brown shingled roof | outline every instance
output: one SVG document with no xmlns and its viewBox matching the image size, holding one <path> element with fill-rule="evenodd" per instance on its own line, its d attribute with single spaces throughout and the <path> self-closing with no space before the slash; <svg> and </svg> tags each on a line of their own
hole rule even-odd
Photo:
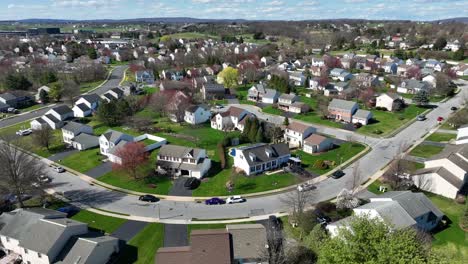
<svg viewBox="0 0 468 264">
<path fill-rule="evenodd" d="M 322 142 L 328 138 L 325 137 L 317 134 L 313 134 L 311 135 L 305 139 L 305 143 L 311 145 L 317 145 L 321 143 Z"/>
<path fill-rule="evenodd" d="M 302 133 L 305 133 L 303 132 L 312 126 L 310 126 L 302 123 L 296 122 L 292 122 L 286 127 L 290 130 Z"/>
</svg>

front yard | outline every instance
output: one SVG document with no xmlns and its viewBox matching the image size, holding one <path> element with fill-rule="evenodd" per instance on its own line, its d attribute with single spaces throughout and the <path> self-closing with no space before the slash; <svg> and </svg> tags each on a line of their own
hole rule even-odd
<svg viewBox="0 0 468 264">
<path fill-rule="evenodd" d="M 299 150 L 294 153 L 301 159 L 306 169 L 312 172 L 320 175 L 326 173 L 335 168 L 339 166 L 346 161 L 352 158 L 359 153 L 365 149 L 365 146 L 358 143 L 349 142 L 345 142 L 336 148 L 321 154 L 316 155 L 312 155 Z M 331 164 L 329 166 L 320 168 L 316 166 L 318 161 L 323 161 Z"/>
<path fill-rule="evenodd" d="M 356 131 L 363 134 L 372 135 L 386 135 L 390 134 L 397 129 L 409 122 L 417 116 L 427 110 L 427 108 L 419 107 L 414 105 L 410 105 L 403 110 L 404 111 L 396 112 L 382 111 L 374 109 L 370 111 L 373 113 L 375 122 L 361 127 Z"/>
<path fill-rule="evenodd" d="M 440 146 L 429 145 L 425 144 L 420 144 L 410 152 L 410 155 L 425 158 L 429 158 L 441 152 L 444 148 Z"/>
<path fill-rule="evenodd" d="M 169 178 L 160 176 L 151 176 L 143 177 L 140 179 L 135 179 L 124 173 L 116 171 L 112 171 L 96 179 L 107 184 L 121 188 L 139 192 L 156 194 L 167 195 L 172 185 L 172 182 Z M 150 164 L 154 166 L 153 162 Z"/>
<path fill-rule="evenodd" d="M 427 141 L 440 142 L 448 142 L 453 139 L 455 139 L 457 135 L 455 134 L 445 133 L 441 133 L 437 132 L 432 134 L 427 138 L 426 139 Z"/>
<path fill-rule="evenodd" d="M 87 150 L 80 151 L 69 156 L 58 162 L 62 165 L 70 168 L 79 172 L 84 173 L 97 166 L 101 164 L 101 160 L 105 157 L 100 155 L 99 148 L 95 148 Z"/>
</svg>

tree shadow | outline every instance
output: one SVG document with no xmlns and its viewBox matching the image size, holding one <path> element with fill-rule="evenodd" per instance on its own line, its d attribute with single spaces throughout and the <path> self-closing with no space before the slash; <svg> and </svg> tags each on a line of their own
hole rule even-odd
<svg viewBox="0 0 468 264">
<path fill-rule="evenodd" d="M 120 251 L 119 253 L 114 255 L 109 262 L 111 264 L 122 264 L 135 263 L 138 259 L 138 248 L 132 245 L 127 244 L 124 240 L 119 240 L 119 245 Z"/>
<path fill-rule="evenodd" d="M 81 203 L 92 207 L 96 207 L 114 202 L 123 198 L 125 194 L 119 192 L 103 190 L 104 191 L 92 190 L 73 190 L 69 191 L 63 192 L 63 196 L 70 200 L 72 202 L 77 203 Z"/>
</svg>

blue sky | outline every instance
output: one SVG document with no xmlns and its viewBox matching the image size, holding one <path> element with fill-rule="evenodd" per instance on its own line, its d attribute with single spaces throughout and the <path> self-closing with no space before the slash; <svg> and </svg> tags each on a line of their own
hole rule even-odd
<svg viewBox="0 0 468 264">
<path fill-rule="evenodd" d="M 111 18 L 115 19 L 145 17 L 175 17 L 180 16 L 202 18 L 233 18 L 256 19 L 287 20 L 321 19 L 332 18 L 398 19 L 429 20 L 468 16 L 468 0 L 0 0 L 0 20 L 32 18 L 81 19 L 92 19 Z"/>
</svg>

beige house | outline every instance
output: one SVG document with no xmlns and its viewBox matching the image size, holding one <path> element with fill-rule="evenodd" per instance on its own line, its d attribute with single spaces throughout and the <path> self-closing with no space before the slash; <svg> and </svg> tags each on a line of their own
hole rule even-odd
<svg viewBox="0 0 468 264">
<path fill-rule="evenodd" d="M 376 98 L 376 107 L 386 108 L 388 111 L 392 111 L 394 110 L 395 102 L 398 100 L 403 100 L 402 97 L 397 94 L 393 93 L 389 94 L 388 93 L 384 93 L 382 94 Z"/>
<path fill-rule="evenodd" d="M 285 130 L 284 137 L 285 141 L 289 144 L 290 147 L 302 147 L 304 144 L 304 140 L 311 135 L 316 132 L 316 128 L 315 128 L 311 126 L 296 122 L 292 122 L 287 126 Z"/>
<path fill-rule="evenodd" d="M 303 151 L 310 154 L 327 151 L 333 148 L 333 141 L 329 138 L 317 134 L 313 134 L 311 135 L 305 139 L 303 147 Z"/>
<path fill-rule="evenodd" d="M 425 161 L 425 168 L 417 171 L 411 177 L 411 179 L 417 187 L 423 190 L 454 199 L 460 194 L 462 195 L 466 195 L 468 187 L 467 173 L 468 169 L 468 144 L 463 145 L 453 146 L 448 145 L 444 151 L 433 159 Z"/>
</svg>

